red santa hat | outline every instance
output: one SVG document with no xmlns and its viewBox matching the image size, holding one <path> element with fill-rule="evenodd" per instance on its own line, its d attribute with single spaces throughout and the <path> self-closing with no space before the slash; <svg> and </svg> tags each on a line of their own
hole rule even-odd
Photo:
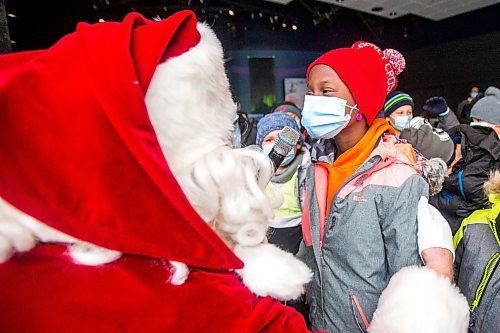
<svg viewBox="0 0 500 333">
<path fill-rule="evenodd" d="M 398 51 L 391 49 L 387 49 L 383 51 L 375 45 L 367 42 L 360 41 L 353 44 L 352 48 L 341 48 L 330 51 L 324 54 L 310 64 L 307 70 L 307 78 L 308 80 L 310 71 L 315 65 L 322 64 L 326 65 L 335 70 L 341 79 L 349 89 L 361 112 L 365 117 L 369 125 L 372 123 L 378 113 L 382 110 L 386 97 L 387 93 L 395 90 L 397 86 L 397 80 L 396 76 L 404 70 L 405 66 L 405 59 Z"/>
<path fill-rule="evenodd" d="M 188 51 L 200 41 L 194 14 L 189 11 L 183 11 L 159 22 L 147 20 L 135 13 L 128 15 L 122 23 L 79 24 L 75 33 L 65 37 L 48 50 L 0 56 L 0 196 L 18 209 L 67 234 L 103 247 L 127 253 L 179 261 L 194 266 L 218 269 L 242 268 L 242 263 L 193 209 L 170 171 L 147 113 L 144 97 L 157 64 Z"/>
</svg>

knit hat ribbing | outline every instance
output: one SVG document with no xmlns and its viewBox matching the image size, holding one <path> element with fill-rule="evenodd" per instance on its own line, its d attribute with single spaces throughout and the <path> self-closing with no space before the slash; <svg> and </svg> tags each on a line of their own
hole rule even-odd
<svg viewBox="0 0 500 333">
<path fill-rule="evenodd" d="M 401 91 L 395 91 L 389 93 L 386 98 L 386 101 L 383 108 L 386 117 L 390 116 L 392 113 L 400 107 L 405 105 L 409 105 L 413 108 L 414 108 L 414 104 L 413 100 L 410 95 L 407 94 Z"/>
<path fill-rule="evenodd" d="M 284 112 L 276 112 L 265 115 L 257 124 L 257 129 L 256 146 L 262 146 L 262 143 L 266 135 L 275 130 L 282 130 L 286 126 L 290 127 L 299 133 L 300 130 L 296 121 L 289 115 Z"/>
<path fill-rule="evenodd" d="M 271 113 L 278 112 L 283 112 L 287 113 L 289 112 L 295 114 L 300 120 L 301 116 L 301 110 L 294 104 L 290 102 L 288 102 L 284 101 L 286 102 L 282 102 L 275 106 L 271 111 Z"/>
<path fill-rule="evenodd" d="M 500 125 L 500 91 L 498 88 L 491 86 L 485 92 L 484 97 L 477 101 L 472 108 L 471 113 L 471 118 L 475 118 L 479 120 L 485 121 L 492 124 Z"/>
<path fill-rule="evenodd" d="M 396 75 L 400 74 L 405 68 L 405 62 L 404 58 L 398 51 L 391 49 L 387 49 L 383 51 L 375 45 L 370 43 L 359 41 L 354 44 L 351 48 L 341 48 L 330 51 L 324 54 L 309 65 L 307 72 L 307 80 L 309 80 L 309 75 L 310 71 L 315 65 L 322 64 L 329 66 L 336 72 L 349 89 L 353 97 L 361 112 L 365 117 L 370 126 L 377 114 L 383 107 L 387 93 L 393 91 L 397 85 L 397 80 Z"/>
</svg>

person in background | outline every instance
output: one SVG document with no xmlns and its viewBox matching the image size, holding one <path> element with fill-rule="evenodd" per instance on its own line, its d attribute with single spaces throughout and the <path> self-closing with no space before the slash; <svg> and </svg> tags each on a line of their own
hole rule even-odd
<svg viewBox="0 0 500 333">
<path fill-rule="evenodd" d="M 472 106 L 477 100 L 477 99 L 482 97 L 478 87 L 474 86 L 473 86 L 469 92 L 469 96 L 458 104 L 456 112 L 456 116 L 460 122 L 461 123 L 465 124 L 469 124 L 470 122 L 470 113 Z"/>
<path fill-rule="evenodd" d="M 309 150 L 312 146 L 314 140 L 310 137 L 305 129 L 301 125 L 301 120 L 300 122 L 301 114 L 301 110 L 293 103 L 288 101 L 284 101 L 279 103 L 272 108 L 271 107 L 271 112 L 284 112 L 286 113 L 295 119 L 300 129 L 302 136 L 302 144 L 303 148 Z"/>
<path fill-rule="evenodd" d="M 414 103 L 412 97 L 408 94 L 401 91 L 396 91 L 388 93 L 383 109 L 386 120 L 395 128 L 397 137 L 400 133 L 412 119 L 413 115 Z"/>
<path fill-rule="evenodd" d="M 435 96 L 426 100 L 426 101 L 423 107 L 423 112 L 422 117 L 429 119 L 430 118 L 437 118 L 438 120 L 436 127 L 447 131 L 452 128 L 459 125 L 460 123 L 455 115 L 448 106 L 446 101 L 443 97 L 439 96 Z"/>
<path fill-rule="evenodd" d="M 284 159 L 266 189 L 267 195 L 281 205 L 274 209 L 274 219 L 270 220 L 267 236 L 269 242 L 294 255 L 298 252 L 299 246 L 302 241 L 302 229 L 301 224 L 305 190 L 305 182 L 306 170 L 310 163 L 310 155 L 308 149 L 301 144 L 301 138 L 297 144 Z M 299 126 L 294 118 L 286 112 L 276 112 L 265 115 L 258 123 L 256 144 L 261 147 L 266 155 L 271 151 L 282 129 L 287 126 L 299 132 Z M 304 297 L 302 296 L 298 299 L 284 303 L 292 307 L 304 316 L 304 319 L 308 322 L 309 309 Z M 286 104 L 286 108 L 294 107 Z"/>
<path fill-rule="evenodd" d="M 305 171 L 309 164 L 310 155 L 306 149 L 302 149 L 300 141 L 289 153 L 278 168 L 267 188 L 267 194 L 276 201 L 282 204 L 274 210 L 275 217 L 269 224 L 268 237 L 268 241 L 293 254 L 297 253 L 302 238 L 301 219 L 304 196 L 305 180 Z M 285 112 L 276 112 L 268 114 L 261 119 L 257 126 L 257 135 L 256 144 L 261 147 L 266 155 L 271 151 L 276 141 L 281 130 L 287 126 L 299 132 L 299 128 L 295 120 Z"/>
<path fill-rule="evenodd" d="M 300 129 L 301 110 L 293 103 L 288 101 L 282 101 L 271 108 L 271 113 L 278 112 L 283 112 L 287 114 L 293 118 L 297 123 Z"/>
<path fill-rule="evenodd" d="M 312 137 L 319 139 L 312 148 L 312 164 L 307 171 L 306 182 L 307 194 L 302 222 L 304 241 L 297 255 L 314 271 L 313 279 L 306 288 L 306 297 L 311 308 L 310 315 L 312 329 L 339 332 L 357 332 L 371 320 L 381 294 L 392 276 L 403 267 L 422 264 L 417 243 L 417 222 L 418 206 L 427 208 L 428 185 L 406 156 L 397 149 L 398 140 L 394 135 L 396 130 L 384 119 L 374 119 L 382 108 L 387 94 L 397 85 L 396 75 L 404 70 L 404 58 L 395 50 L 381 50 L 371 43 L 357 42 L 350 48 L 341 48 L 326 53 L 314 61 L 307 70 L 308 91 L 302 113 L 302 124 Z M 421 255 L 427 265 L 425 249 Z M 439 249 L 447 253 L 452 256 L 450 251 Z"/>
<path fill-rule="evenodd" d="M 497 332 L 500 327 L 500 271 L 498 267 L 500 260 L 500 241 L 499 237 L 500 227 L 500 169 L 492 174 L 484 188 L 492 207 L 487 209 L 474 211 L 470 216 L 463 220 L 454 238 L 454 245 L 456 249 L 455 272 L 457 284 L 461 291 L 466 297 L 470 307 L 469 333 L 483 333 Z"/>
<path fill-rule="evenodd" d="M 241 111 L 241 106 L 240 102 L 235 102 L 236 114 L 236 118 L 234 123 L 235 127 L 233 134 L 233 145 L 237 148 L 244 148 L 251 145 L 255 145 L 256 135 L 257 130 L 255 122 L 251 120 L 245 112 Z"/>
<path fill-rule="evenodd" d="M 473 122 L 469 125 L 461 124 L 448 131 L 450 136 L 457 145 L 455 159 L 449 171 L 449 176 L 444 180 L 442 192 L 430 198 L 429 202 L 439 210 L 450 224 L 453 234 L 457 231 L 463 219 L 471 214 L 474 210 L 488 208 L 490 204 L 483 190 L 483 183 L 488 180 L 490 172 L 500 168 L 500 90 L 495 87 L 490 87 L 485 91 L 485 96 L 474 105 L 471 111 Z"/>
<path fill-rule="evenodd" d="M 496 87 L 491 86 L 485 92 L 484 96 L 484 100 L 479 100 L 472 108 L 471 113 L 471 117 L 472 121 L 470 125 L 473 126 L 485 127 L 490 128 L 500 137 L 500 90 Z"/>
</svg>

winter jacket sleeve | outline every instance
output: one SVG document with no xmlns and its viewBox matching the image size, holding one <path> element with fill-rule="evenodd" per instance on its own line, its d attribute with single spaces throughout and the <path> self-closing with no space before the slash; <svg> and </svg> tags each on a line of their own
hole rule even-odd
<svg viewBox="0 0 500 333">
<path fill-rule="evenodd" d="M 381 222 L 381 229 L 384 240 L 386 256 L 389 273 L 391 276 L 404 267 L 412 265 L 422 265 L 419 255 L 417 241 L 417 220 L 418 202 L 422 196 L 428 196 L 428 187 L 424 180 L 420 176 L 415 174 L 409 177 L 398 189 L 396 196 L 385 202 L 384 208 L 385 213 Z"/>
<path fill-rule="evenodd" d="M 439 122 L 437 126 L 437 127 L 447 131 L 452 128 L 456 126 L 460 125 L 460 123 L 455 114 L 453 111 L 449 110 L 449 112 L 445 115 L 443 117 L 439 117 Z"/>
<path fill-rule="evenodd" d="M 460 268 L 465 248 L 463 239 L 458 244 L 455 250 L 454 272 L 454 275 L 455 281 L 458 281 L 460 272 Z"/>
</svg>

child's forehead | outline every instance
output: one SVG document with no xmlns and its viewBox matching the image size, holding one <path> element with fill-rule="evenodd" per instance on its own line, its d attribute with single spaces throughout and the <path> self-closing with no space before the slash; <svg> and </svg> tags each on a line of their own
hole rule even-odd
<svg viewBox="0 0 500 333">
<path fill-rule="evenodd" d="M 279 133 L 282 129 L 281 127 L 281 129 L 277 129 L 270 132 L 265 136 L 263 140 L 276 138 Z"/>
</svg>

